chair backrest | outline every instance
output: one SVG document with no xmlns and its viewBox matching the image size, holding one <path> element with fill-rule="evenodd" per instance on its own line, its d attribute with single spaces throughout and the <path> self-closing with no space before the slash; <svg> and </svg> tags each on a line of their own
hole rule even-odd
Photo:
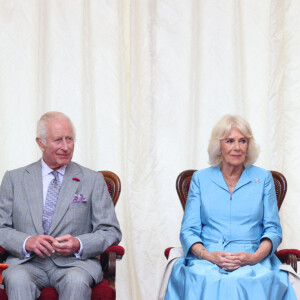
<svg viewBox="0 0 300 300">
<path fill-rule="evenodd" d="M 106 184 L 114 205 L 115 206 L 119 198 L 121 190 L 121 182 L 119 177 L 114 173 L 110 171 L 99 171 L 99 173 L 102 173 L 106 182 Z"/>
<path fill-rule="evenodd" d="M 185 170 L 178 175 L 176 182 L 176 189 L 182 205 L 184 211 L 189 189 L 191 180 L 193 173 L 198 170 Z M 274 171 L 270 171 L 272 175 L 274 182 L 277 200 L 278 208 L 279 210 L 281 206 L 285 197 L 287 189 L 287 182 L 285 177 L 280 172 Z"/>
</svg>

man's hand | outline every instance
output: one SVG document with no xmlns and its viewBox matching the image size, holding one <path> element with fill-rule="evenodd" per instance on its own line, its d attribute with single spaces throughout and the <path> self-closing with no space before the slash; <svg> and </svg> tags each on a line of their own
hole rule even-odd
<svg viewBox="0 0 300 300">
<path fill-rule="evenodd" d="M 55 240 L 52 246 L 56 253 L 63 256 L 68 256 L 79 251 L 80 247 L 80 243 L 78 239 L 69 234 L 63 236 L 55 238 Z"/>
<path fill-rule="evenodd" d="M 25 245 L 25 248 L 27 252 L 33 252 L 40 257 L 43 258 L 46 256 L 51 256 L 51 252 L 52 254 L 54 252 L 54 248 L 52 247 L 52 243 L 56 241 L 55 240 L 54 238 L 48 235 L 36 235 L 38 236 L 33 236 L 28 238 Z"/>
</svg>

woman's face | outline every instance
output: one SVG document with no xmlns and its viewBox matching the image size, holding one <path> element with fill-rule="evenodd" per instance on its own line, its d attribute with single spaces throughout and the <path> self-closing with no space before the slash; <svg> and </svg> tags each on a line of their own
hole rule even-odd
<svg viewBox="0 0 300 300">
<path fill-rule="evenodd" d="M 248 140 L 241 132 L 241 131 L 236 128 L 232 128 L 228 136 L 220 141 L 220 149 L 223 160 L 223 165 L 226 164 L 229 166 L 233 166 L 235 167 L 243 165 L 245 161 L 248 148 Z"/>
</svg>

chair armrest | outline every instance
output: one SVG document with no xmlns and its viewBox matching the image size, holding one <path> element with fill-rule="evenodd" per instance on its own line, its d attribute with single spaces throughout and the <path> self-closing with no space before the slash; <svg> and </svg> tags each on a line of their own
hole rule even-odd
<svg viewBox="0 0 300 300">
<path fill-rule="evenodd" d="M 10 266 L 8 264 L 4 264 L 0 263 L 0 286 L 2 283 L 2 272 Z"/>
<path fill-rule="evenodd" d="M 164 254 L 166 258 L 167 259 L 168 259 L 170 251 L 171 251 L 171 249 L 175 248 L 173 247 L 168 247 L 170 248 L 166 248 L 164 252 Z"/>
<path fill-rule="evenodd" d="M 125 250 L 122 246 L 118 245 L 114 245 L 109 247 L 108 247 L 105 252 L 105 254 L 109 255 L 109 252 L 115 252 L 117 256 L 117 259 L 122 259 L 123 255 L 125 254 Z"/>
<path fill-rule="evenodd" d="M 292 266 L 295 271 L 296 273 L 297 271 L 297 261 L 299 261 L 300 259 L 300 251 L 296 249 L 283 249 L 281 250 L 280 250 L 275 253 L 281 262 Z"/>
<path fill-rule="evenodd" d="M 113 246 L 108 247 L 104 253 L 100 256 L 100 262 L 102 267 L 104 278 L 108 280 L 109 282 L 109 286 L 115 288 L 116 267 L 116 260 L 121 260 L 125 252 L 125 249 L 121 246 L 117 245 L 113 245 Z"/>
</svg>

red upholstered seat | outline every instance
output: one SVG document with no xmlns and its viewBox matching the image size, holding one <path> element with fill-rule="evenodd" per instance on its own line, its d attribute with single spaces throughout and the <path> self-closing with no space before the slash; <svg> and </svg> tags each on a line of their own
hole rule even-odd
<svg viewBox="0 0 300 300">
<path fill-rule="evenodd" d="M 112 300 L 116 299 L 116 290 L 109 285 L 109 281 L 107 279 L 103 279 L 102 282 L 97 285 L 93 287 L 91 300 Z M 41 294 L 38 300 L 57 300 L 58 298 L 58 294 L 55 289 L 51 287 L 48 287 L 43 289 L 42 290 Z M 6 294 L 4 289 L 0 289 L 0 299 L 3 300 L 8 300 L 8 298 Z"/>
<path fill-rule="evenodd" d="M 125 250 L 122 246 L 114 245 L 106 249 L 105 253 L 100 256 L 100 261 L 102 266 L 104 279 L 98 284 L 92 288 L 92 300 L 115 300 L 116 298 L 115 282 L 116 268 L 116 260 L 121 260 L 125 252 Z M 115 173 L 108 171 L 101 171 L 107 184 L 108 190 L 113 202 L 116 206 L 121 190 L 121 182 L 119 178 Z M 55 289 L 51 287 L 46 288 L 42 289 L 41 294 L 38 300 L 58 300 L 58 294 Z M 0 262 L 4 261 L 7 254 L 4 249 L 0 247 Z M 8 300 L 5 290 L 0 288 L 0 300 Z M 0 270 L 4 264 L 0 264 Z M 0 282 L 1 285 L 1 279 Z"/>
<path fill-rule="evenodd" d="M 116 291 L 109 286 L 108 281 L 107 279 L 103 279 L 102 282 L 95 286 L 92 290 L 92 300 L 108 300 L 115 299 L 116 297 Z M 40 296 L 37 300 L 57 300 L 58 298 L 58 294 L 54 288 L 50 287 L 43 289 Z"/>
<path fill-rule="evenodd" d="M 0 299 L 3 300 L 8 300 L 8 298 L 4 289 L 0 289 Z"/>
<path fill-rule="evenodd" d="M 190 185 L 193 174 L 196 170 L 187 170 L 180 173 L 177 178 L 176 183 L 176 189 L 182 206 L 184 211 Z M 274 182 L 276 194 L 277 199 L 278 209 L 280 209 L 286 194 L 287 188 L 287 182 L 285 177 L 280 173 L 276 171 L 271 171 Z M 296 249 L 284 249 L 276 252 L 277 257 L 284 263 L 291 265 L 297 273 L 297 262 L 300 258 L 300 251 Z M 168 259 L 170 251 L 173 247 L 165 249 L 164 255 Z"/>
</svg>

